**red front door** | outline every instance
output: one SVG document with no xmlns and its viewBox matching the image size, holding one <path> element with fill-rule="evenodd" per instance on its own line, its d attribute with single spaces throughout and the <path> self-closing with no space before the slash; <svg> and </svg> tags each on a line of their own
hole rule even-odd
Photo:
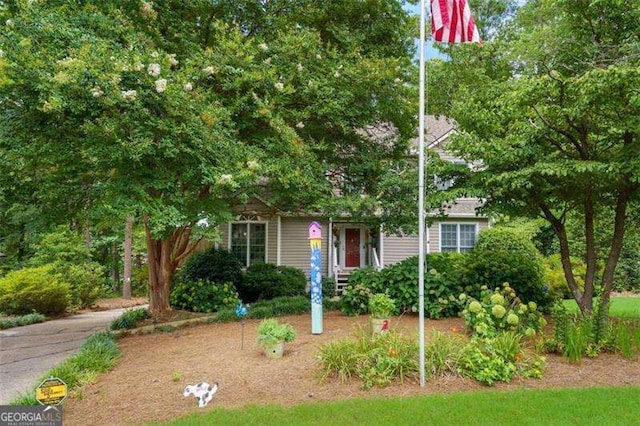
<svg viewBox="0 0 640 426">
<path fill-rule="evenodd" d="M 361 236 L 360 235 L 360 229 L 356 228 L 346 228 L 345 231 L 345 268 L 356 268 L 361 266 L 360 249 Z"/>
</svg>

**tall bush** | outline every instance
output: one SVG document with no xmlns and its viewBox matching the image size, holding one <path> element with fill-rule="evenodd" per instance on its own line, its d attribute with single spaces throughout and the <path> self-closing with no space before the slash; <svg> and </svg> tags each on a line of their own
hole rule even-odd
<svg viewBox="0 0 640 426">
<path fill-rule="evenodd" d="M 343 301 L 347 294 L 347 303 L 343 303 L 343 311 L 350 314 L 365 313 L 359 307 L 362 303 L 363 293 L 362 288 L 366 288 L 371 293 L 388 293 L 390 297 L 394 299 L 396 304 L 396 314 L 406 311 L 417 312 L 419 304 L 418 295 L 418 256 L 403 260 L 380 271 L 370 268 L 363 268 L 353 272 L 349 278 L 349 283 L 343 294 Z M 451 317 L 457 315 L 462 308 L 458 298 L 461 293 L 472 290 L 475 286 L 469 285 L 466 290 L 461 284 L 458 277 L 464 255 L 455 253 L 434 253 L 426 256 L 425 287 L 425 313 L 431 318 Z"/>
<path fill-rule="evenodd" d="M 544 282 L 548 287 L 551 294 L 554 298 L 567 299 L 572 299 L 573 296 L 566 280 L 561 259 L 559 254 L 554 254 L 544 259 Z M 584 288 L 584 278 L 586 274 L 586 265 L 582 260 L 575 258 L 571 258 L 571 263 L 576 283 L 582 292 Z"/>
<path fill-rule="evenodd" d="M 241 299 L 246 302 L 253 302 L 259 300 L 268 300 L 275 297 L 304 295 L 306 287 L 307 279 L 303 271 L 293 267 L 283 266 L 267 263 L 251 265 L 244 275 L 238 289 Z"/>
<path fill-rule="evenodd" d="M 230 282 L 236 287 L 241 283 L 242 277 L 242 265 L 230 251 L 221 249 L 211 248 L 209 250 L 192 254 L 181 268 L 176 278 L 177 281 L 188 282 L 195 282 L 199 280 L 206 280 L 215 283 L 221 283 Z"/>
<path fill-rule="evenodd" d="M 4 277 L 0 279 L 0 311 L 10 314 L 20 315 L 35 312 L 47 315 L 58 315 L 63 313 L 69 305 L 70 299 L 70 285 L 62 280 L 61 276 L 55 272 L 52 264 L 39 267 L 26 268 L 11 272 Z"/>
<path fill-rule="evenodd" d="M 478 286 L 486 286 L 491 289 L 499 287 L 506 281 L 523 300 L 532 301 L 546 310 L 550 307 L 552 299 L 544 282 L 544 275 L 541 255 L 530 240 L 525 235 L 509 228 L 491 228 L 481 231 L 478 243 L 465 259 L 460 272 L 460 282 L 464 287 L 472 286 L 476 289 L 468 293 L 476 298 L 480 297 Z"/>
</svg>

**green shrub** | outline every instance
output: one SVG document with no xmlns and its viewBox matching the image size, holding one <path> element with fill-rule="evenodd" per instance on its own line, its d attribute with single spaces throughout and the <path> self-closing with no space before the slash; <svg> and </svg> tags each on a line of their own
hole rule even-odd
<svg viewBox="0 0 640 426">
<path fill-rule="evenodd" d="M 459 284 L 458 273 L 458 265 L 465 255 L 449 253 L 434 253 L 426 256 L 426 263 L 427 269 L 424 276 L 425 306 L 425 313 L 430 318 L 437 318 L 457 316 L 461 309 L 461 305 L 458 296 L 466 290 Z M 388 291 L 389 295 L 396 301 L 396 306 L 402 311 L 418 312 L 418 256 L 401 261 L 386 268 L 381 271 L 383 288 L 376 291 Z"/>
<path fill-rule="evenodd" d="M 294 315 L 310 312 L 311 308 L 311 303 L 309 297 L 303 296 L 294 296 L 292 297 L 280 297 L 269 300 L 260 301 L 250 305 L 248 314 L 245 318 L 261 319 L 281 316 Z M 217 315 L 210 322 L 224 322 L 237 321 L 238 319 L 235 313 L 235 308 L 226 308 L 218 311 Z M 323 310 L 328 311 L 339 309 L 340 301 L 330 301 L 327 299 L 323 299 Z"/>
<path fill-rule="evenodd" d="M 33 313 L 31 314 L 22 315 L 17 317 L 4 319 L 0 320 L 0 329 L 6 329 L 10 328 L 38 323 L 46 321 L 46 317 L 44 315 L 37 313 Z"/>
<path fill-rule="evenodd" d="M 345 314 L 351 316 L 366 314 L 368 311 L 368 304 L 369 298 L 372 294 L 370 289 L 361 284 L 354 284 L 356 285 L 349 284 L 343 290 L 341 302 L 341 311 Z"/>
<path fill-rule="evenodd" d="M 544 259 L 543 263 L 544 267 L 544 281 L 548 287 L 552 297 L 562 299 L 572 299 L 573 295 L 567 283 L 562 264 L 560 254 L 554 254 Z M 576 283 L 582 292 L 584 289 L 584 278 L 586 275 L 586 266 L 584 262 L 576 258 L 571 258 L 571 264 Z"/>
<path fill-rule="evenodd" d="M 540 309 L 535 302 L 522 301 L 508 283 L 504 283 L 501 287 L 492 290 L 485 287 L 482 291 L 479 300 L 462 294 L 460 298 L 466 302 L 465 308 L 462 312 L 466 326 L 473 335 L 488 337 L 493 337 L 503 332 L 512 331 L 531 337 L 547 324 Z"/>
<path fill-rule="evenodd" d="M 131 291 L 133 296 L 149 296 L 149 279 L 148 264 L 144 264 L 139 267 L 135 266 L 132 269 Z"/>
<path fill-rule="evenodd" d="M 70 284 L 70 306 L 78 308 L 85 308 L 91 306 L 92 303 L 100 297 L 103 297 L 106 291 L 103 280 L 103 269 L 97 262 L 87 262 L 83 264 L 75 264 L 56 262 L 53 266 L 54 271 L 64 277 L 64 280 Z"/>
<path fill-rule="evenodd" d="M 361 286 L 367 288 L 373 292 L 384 292 L 381 273 L 373 267 L 369 266 L 368 267 L 360 268 L 355 270 L 349 275 L 348 286 Z"/>
<path fill-rule="evenodd" d="M 237 288 L 242 279 L 242 265 L 230 251 L 213 248 L 203 252 L 196 252 L 189 257 L 181 268 L 176 278 L 177 281 L 188 282 L 195 282 L 199 280 L 205 280 L 214 283 L 231 283 Z"/>
<path fill-rule="evenodd" d="M 137 327 L 138 323 L 143 320 L 149 318 L 149 313 L 148 309 L 144 308 L 139 308 L 141 309 L 129 310 L 126 311 L 113 321 L 111 322 L 110 327 L 111 330 L 115 330 L 132 329 Z"/>
<path fill-rule="evenodd" d="M 232 283 L 224 283 L 220 284 L 204 280 L 199 280 L 194 282 L 178 282 L 172 289 L 170 297 L 170 304 L 174 309 L 185 310 L 196 312 L 217 312 L 219 309 L 235 307 L 239 300 L 235 287 Z"/>
<path fill-rule="evenodd" d="M 481 243 L 486 235 L 493 236 L 484 231 L 480 234 L 479 243 L 466 257 L 460 273 L 460 282 L 465 288 L 471 286 L 477 289 L 481 286 L 485 286 L 489 288 L 496 288 L 507 282 L 523 300 L 535 302 L 546 311 L 551 306 L 552 300 L 544 281 L 542 258 L 533 244 L 529 241 L 524 240 L 517 232 L 500 232 L 499 237 L 500 245 L 496 245 L 494 250 L 489 243 Z M 513 244 L 509 245 L 505 240 L 509 234 L 513 237 Z M 476 290 L 468 293 L 475 297 L 480 297 Z M 518 251 L 514 250 L 523 247 L 528 249 Z M 509 250 L 502 249 L 502 247 L 510 247 Z"/>
<path fill-rule="evenodd" d="M 374 318 L 381 319 L 389 318 L 395 310 L 395 304 L 394 300 L 390 298 L 387 294 L 383 293 L 377 293 L 370 296 L 368 304 L 369 311 Z"/>
<path fill-rule="evenodd" d="M 275 297 L 304 295 L 307 281 L 304 272 L 296 268 L 267 263 L 251 265 L 247 270 L 238 289 L 241 298 L 245 301 L 250 303 L 259 300 L 271 299 Z"/>
<path fill-rule="evenodd" d="M 52 232 L 42 235 L 40 240 L 34 244 L 35 254 L 28 262 L 28 266 L 41 266 L 47 264 L 59 262 L 65 264 L 83 264 L 91 261 L 91 256 L 89 251 L 85 244 L 83 236 L 76 232 L 70 230 L 64 226 L 60 226 Z"/>
<path fill-rule="evenodd" d="M 336 296 L 336 291 L 337 287 L 336 280 L 333 278 L 323 278 L 322 281 L 322 286 L 323 298 L 332 298 Z"/>
<path fill-rule="evenodd" d="M 58 315 L 63 313 L 69 305 L 70 299 L 70 287 L 68 283 L 62 281 L 60 275 L 55 273 L 51 265 L 39 266 L 41 267 L 24 268 L 20 270 L 11 272 L 4 277 L 0 279 L 0 310 L 8 314 L 25 314 L 36 312 L 46 315 Z"/>
</svg>

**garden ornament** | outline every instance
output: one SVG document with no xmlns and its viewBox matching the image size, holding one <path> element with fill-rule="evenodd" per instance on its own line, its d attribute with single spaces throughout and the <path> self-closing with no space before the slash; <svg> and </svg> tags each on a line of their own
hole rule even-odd
<svg viewBox="0 0 640 426">
<path fill-rule="evenodd" d="M 207 382 L 203 382 L 193 385 L 187 385 L 184 391 L 184 396 L 187 397 L 192 394 L 193 394 L 198 402 L 200 408 L 205 406 L 212 400 L 213 396 L 218 390 L 218 382 L 214 382 L 214 384 L 210 386 Z"/>
</svg>

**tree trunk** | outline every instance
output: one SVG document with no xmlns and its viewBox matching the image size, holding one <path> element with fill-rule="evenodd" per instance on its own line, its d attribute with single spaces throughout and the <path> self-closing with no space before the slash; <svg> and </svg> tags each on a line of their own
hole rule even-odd
<svg viewBox="0 0 640 426">
<path fill-rule="evenodd" d="M 123 298 L 128 300 L 131 299 L 131 284 L 132 262 L 132 235 L 133 217 L 129 215 L 126 220 L 125 228 L 124 243 L 124 257 L 123 262 L 124 266 L 123 279 L 123 288 L 122 290 Z"/>
<path fill-rule="evenodd" d="M 159 240 L 153 238 L 149 224 L 149 217 L 145 213 L 144 218 L 144 224 L 148 254 L 149 274 L 150 298 L 149 310 L 152 316 L 157 317 L 161 317 L 171 310 L 169 305 L 170 287 L 171 280 L 181 262 L 192 252 L 199 241 L 190 242 L 191 229 L 187 226 L 174 229 L 169 236 Z"/>
</svg>

